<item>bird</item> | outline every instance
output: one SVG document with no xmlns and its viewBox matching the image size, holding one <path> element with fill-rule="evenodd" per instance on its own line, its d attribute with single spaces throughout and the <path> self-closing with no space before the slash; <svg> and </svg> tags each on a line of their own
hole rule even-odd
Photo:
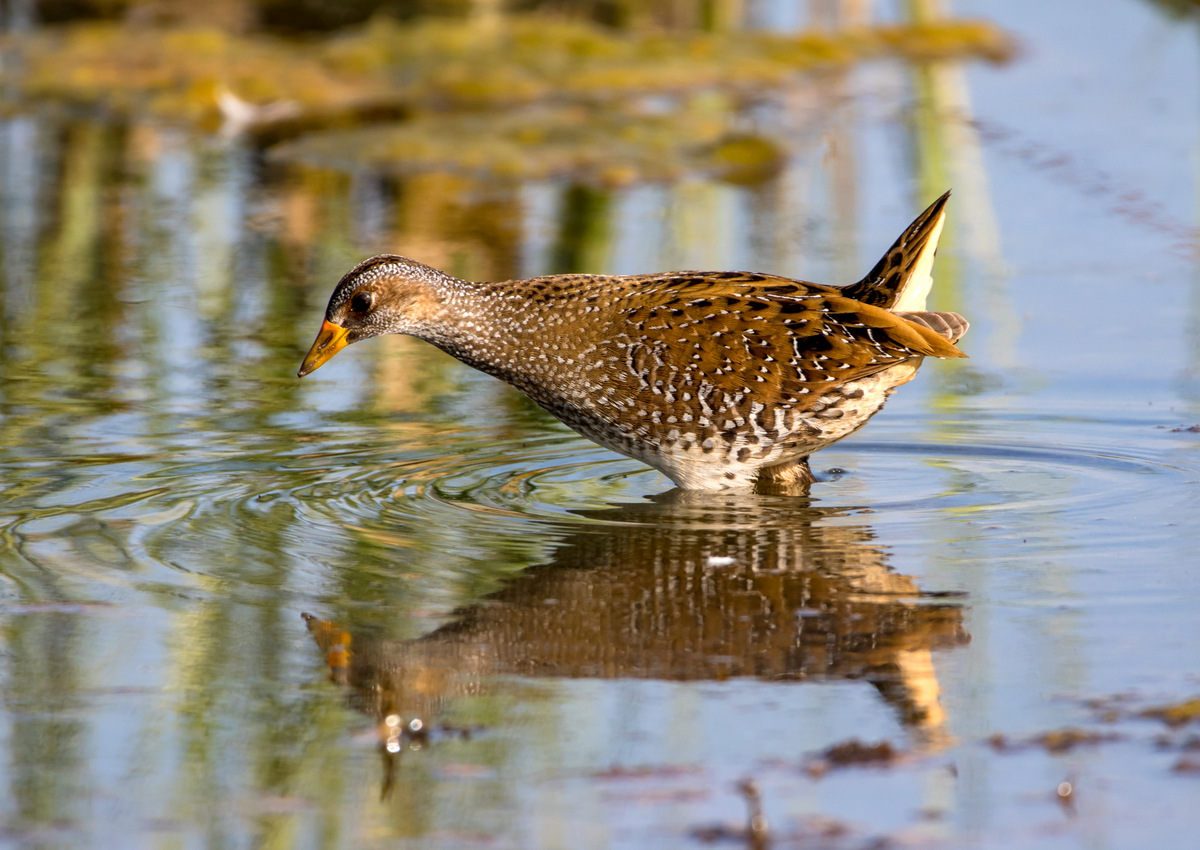
<svg viewBox="0 0 1200 850">
<path fill-rule="evenodd" d="M 948 359 L 967 356 L 955 345 L 970 326 L 958 313 L 925 311 L 934 257 L 947 212 L 948 191 L 917 217 L 863 279 L 843 287 L 823 285 L 766 273 L 734 271 L 681 271 L 622 276 L 563 274 L 499 282 L 469 282 L 403 256 L 383 253 L 360 262 L 342 277 L 331 294 L 320 330 L 298 372 L 299 378 L 313 372 L 350 343 L 397 332 L 421 338 L 469 365 L 514 386 L 569 427 L 602 446 L 656 468 L 682 490 L 744 490 L 762 493 L 803 493 L 815 480 L 808 457 L 859 429 L 880 410 L 895 388 L 911 380 L 926 356 Z"/>
</svg>

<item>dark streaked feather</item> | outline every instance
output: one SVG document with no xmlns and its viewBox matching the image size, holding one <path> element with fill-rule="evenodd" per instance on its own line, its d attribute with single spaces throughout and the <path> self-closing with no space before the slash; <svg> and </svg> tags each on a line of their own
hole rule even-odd
<svg viewBox="0 0 1200 850">
<path fill-rule="evenodd" d="M 947 191 L 925 210 L 901 235 L 870 272 L 861 281 L 842 288 L 842 294 L 861 302 L 888 309 L 894 309 L 911 282 L 926 249 L 936 251 L 936 237 L 940 231 L 946 205 L 951 194 Z M 930 257 L 927 266 L 933 262 Z"/>
</svg>

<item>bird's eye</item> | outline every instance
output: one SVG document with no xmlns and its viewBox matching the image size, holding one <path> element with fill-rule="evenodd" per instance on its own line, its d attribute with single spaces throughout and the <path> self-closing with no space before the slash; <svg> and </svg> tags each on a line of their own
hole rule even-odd
<svg viewBox="0 0 1200 850">
<path fill-rule="evenodd" d="M 362 291 L 357 293 L 351 298 L 350 305 L 351 310 L 355 313 L 364 314 L 368 312 L 372 309 L 375 300 L 374 293 L 366 291 Z"/>
</svg>

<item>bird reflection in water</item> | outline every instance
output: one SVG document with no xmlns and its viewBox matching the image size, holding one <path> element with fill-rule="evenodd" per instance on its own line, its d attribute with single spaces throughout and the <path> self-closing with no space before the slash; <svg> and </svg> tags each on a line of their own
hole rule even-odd
<svg viewBox="0 0 1200 850">
<path fill-rule="evenodd" d="M 488 675 L 582 678 L 628 678 L 695 681 L 750 677 L 773 681 L 867 680 L 895 710 L 918 748 L 935 751 L 950 744 L 931 652 L 968 643 L 961 604 L 951 598 L 932 602 L 912 578 L 889 569 L 886 550 L 852 509 L 815 506 L 805 499 L 672 491 L 644 502 L 578 512 L 593 522 L 560 542 L 550 562 L 525 570 L 499 591 L 454 613 L 452 621 L 416 641 L 388 641 L 351 635 L 334 624 L 305 614 L 309 629 L 327 656 L 333 679 L 351 690 L 352 705 L 378 721 L 385 764 L 384 794 L 389 791 L 402 736 L 420 744 L 450 700 L 485 688 Z"/>
</svg>

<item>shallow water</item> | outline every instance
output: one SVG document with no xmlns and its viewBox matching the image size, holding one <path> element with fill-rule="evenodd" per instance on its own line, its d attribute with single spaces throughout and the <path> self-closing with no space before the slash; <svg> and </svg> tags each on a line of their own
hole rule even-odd
<svg viewBox="0 0 1200 850">
<path fill-rule="evenodd" d="M 1102 847 L 1186 847 L 1197 826 L 1197 722 L 1175 728 L 1141 712 L 1200 695 L 1200 419 L 1200 290 L 1196 270 L 1197 23 L 1134 0 L 1106 0 L 1081 30 L 1071 5 L 957 3 L 1016 32 L 1023 53 L 1006 67 L 874 65 L 853 72 L 778 179 L 754 188 L 694 180 L 604 192 L 551 182 L 511 186 L 437 174 L 401 179 L 265 163 L 244 148 L 147 123 L 100 121 L 49 109 L 7 116 L 0 125 L 0 603 L 4 846 L 689 847 L 737 839 L 748 808 L 735 783 L 754 779 L 777 846 Z M 590 445 L 514 392 L 411 339 L 357 345 L 305 381 L 293 378 L 335 279 L 361 255 L 393 249 L 480 279 L 573 270 L 620 273 L 682 267 L 753 268 L 835 283 L 858 278 L 932 192 L 955 188 L 937 273 L 936 304 L 971 318 L 967 363 L 930 362 L 864 431 L 815 457 L 811 497 L 684 496 L 649 469 Z M 883 765 L 842 767 L 819 753 L 848 740 L 888 741 L 901 755 Z M 923 132 L 913 86 L 942 91 L 940 133 Z M 1099 734 L 1073 745 L 1034 739 L 1069 726 Z"/>
</svg>

